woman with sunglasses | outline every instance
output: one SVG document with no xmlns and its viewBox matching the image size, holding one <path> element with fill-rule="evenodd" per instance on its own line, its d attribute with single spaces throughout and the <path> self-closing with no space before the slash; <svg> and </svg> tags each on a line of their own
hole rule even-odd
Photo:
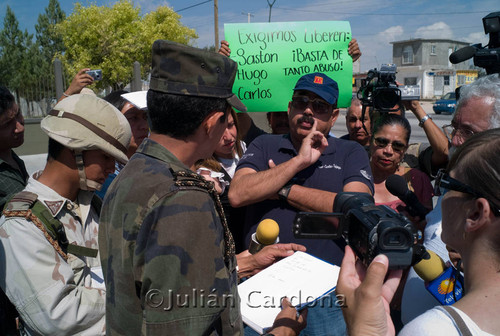
<svg viewBox="0 0 500 336">
<path fill-rule="evenodd" d="M 409 190 L 415 193 L 420 202 L 430 210 L 432 207 L 432 197 L 433 195 L 432 186 L 427 175 L 415 168 L 403 167 L 401 164 L 407 148 L 411 132 L 411 127 L 406 118 L 398 115 L 385 113 L 381 115 L 374 123 L 370 145 L 370 162 L 374 180 L 375 189 L 374 198 L 377 205 L 386 205 L 399 212 L 404 211 L 405 204 L 397 197 L 391 194 L 387 189 L 385 183 L 388 176 L 395 174 L 400 175 L 404 177 L 408 185 Z M 415 218 L 415 224 L 419 224 Z M 418 228 L 423 230 L 423 226 Z"/>
<path fill-rule="evenodd" d="M 465 283 L 463 298 L 451 306 L 452 310 L 451 314 L 442 307 L 436 307 L 419 316 L 407 324 L 399 335 L 500 335 L 500 320 L 497 315 L 500 310 L 500 137 L 500 128 L 482 132 L 472 136 L 453 154 L 446 171 L 441 171 L 436 181 L 436 190 L 444 194 L 442 202 L 442 239 L 446 244 L 460 253 L 463 262 Z M 343 311 L 351 335 L 385 335 L 394 334 L 392 323 L 388 315 L 388 304 L 397 285 L 397 275 L 392 270 L 387 277 L 388 263 L 386 256 L 378 256 L 370 266 L 366 273 L 355 266 L 355 258 L 351 249 L 347 248 L 338 281 L 337 292 L 343 294 L 346 306 Z"/>
<path fill-rule="evenodd" d="M 229 186 L 232 179 L 238 162 L 246 149 L 245 143 L 240 138 L 237 114 L 233 108 L 228 116 L 228 124 L 224 133 L 219 141 L 214 153 L 209 159 L 203 160 L 197 163 L 198 173 L 208 180 L 214 182 L 216 189 L 220 196 L 228 224 L 236 244 L 236 253 L 240 252 L 244 250 L 243 232 L 243 227 L 245 212 L 245 207 L 238 208 L 234 208 L 230 205 L 228 197 Z"/>
</svg>

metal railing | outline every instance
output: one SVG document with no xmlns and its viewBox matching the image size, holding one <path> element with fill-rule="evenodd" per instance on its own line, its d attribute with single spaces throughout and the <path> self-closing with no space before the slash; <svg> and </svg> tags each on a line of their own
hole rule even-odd
<svg viewBox="0 0 500 336">
<path fill-rule="evenodd" d="M 25 118 L 28 119 L 40 119 L 46 116 L 49 111 L 53 108 L 64 91 L 68 86 L 65 73 L 60 60 L 56 58 L 50 72 L 45 76 L 40 78 L 36 84 L 27 88 L 11 91 Z M 133 69 L 133 77 L 130 86 L 130 91 L 143 90 L 149 86 L 141 80 L 140 67 L 139 62 L 134 62 Z"/>
<path fill-rule="evenodd" d="M 50 72 L 44 76 L 39 78 L 39 79 L 34 85 L 20 89 L 12 90 L 11 91 L 25 118 L 42 118 L 50 111 L 57 102 L 58 97 L 56 93 L 55 82 L 55 72 L 53 66 Z M 65 86 L 66 81 L 63 75 L 62 68 L 61 66 L 60 77 L 61 82 Z"/>
</svg>

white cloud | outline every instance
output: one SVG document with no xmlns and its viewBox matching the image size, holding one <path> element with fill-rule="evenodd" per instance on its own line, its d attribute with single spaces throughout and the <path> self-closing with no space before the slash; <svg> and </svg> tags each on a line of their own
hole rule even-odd
<svg viewBox="0 0 500 336">
<path fill-rule="evenodd" d="M 453 39 L 453 34 L 452 30 L 446 23 L 442 22 L 438 22 L 428 26 L 424 26 L 417 29 L 415 33 L 415 37 L 421 38 L 436 39 L 436 38 L 443 39 Z"/>
<path fill-rule="evenodd" d="M 463 39 L 466 42 L 472 43 L 473 44 L 480 43 L 484 46 L 488 44 L 489 37 L 487 36 L 489 35 L 484 34 L 484 31 L 482 32 L 471 33 Z"/>
<path fill-rule="evenodd" d="M 369 35 L 367 36 L 363 35 L 359 36 L 358 41 L 363 55 L 360 60 L 361 64 L 361 71 L 366 71 L 373 68 L 379 68 L 381 64 L 388 63 L 392 63 L 392 46 L 390 42 L 401 40 L 404 33 L 404 28 L 399 25 L 397 26 L 392 26 L 374 35 Z"/>
<path fill-rule="evenodd" d="M 398 25 L 399 26 L 392 26 L 381 32 L 376 35 L 376 39 L 375 43 L 387 45 L 390 42 L 396 41 L 398 39 L 404 34 L 404 29 L 402 26 Z"/>
</svg>

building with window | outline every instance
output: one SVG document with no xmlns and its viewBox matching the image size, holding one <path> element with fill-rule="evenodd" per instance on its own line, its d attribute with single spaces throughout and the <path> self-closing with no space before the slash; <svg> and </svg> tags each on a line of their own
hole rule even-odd
<svg viewBox="0 0 500 336">
<path fill-rule="evenodd" d="M 435 99 L 450 91 L 454 91 L 457 86 L 470 83 L 477 78 L 479 70 L 473 66 L 471 60 L 457 64 L 450 64 L 449 57 L 451 53 L 461 48 L 469 45 L 469 43 L 459 41 L 444 39 L 411 39 L 407 40 L 391 42 L 393 46 L 393 63 L 397 65 L 397 73 L 396 77 L 397 81 L 405 85 L 420 85 L 421 99 Z"/>
</svg>

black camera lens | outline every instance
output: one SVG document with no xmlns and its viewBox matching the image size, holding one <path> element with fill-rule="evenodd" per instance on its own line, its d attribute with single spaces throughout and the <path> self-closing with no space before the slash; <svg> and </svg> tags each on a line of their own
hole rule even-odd
<svg viewBox="0 0 500 336">
<path fill-rule="evenodd" d="M 394 108 L 395 105 L 399 104 L 401 99 L 400 90 L 396 88 L 379 88 L 374 91 L 373 95 L 373 99 L 374 107 L 378 109 L 386 110 Z"/>
</svg>

